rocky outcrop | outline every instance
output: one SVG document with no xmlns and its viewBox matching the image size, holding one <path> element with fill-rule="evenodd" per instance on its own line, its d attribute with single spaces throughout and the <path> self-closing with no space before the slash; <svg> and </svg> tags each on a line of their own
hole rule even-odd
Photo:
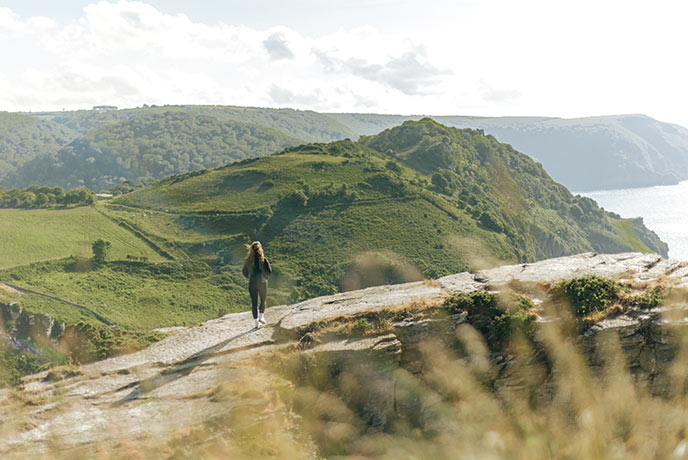
<svg viewBox="0 0 688 460">
<path fill-rule="evenodd" d="M 263 414 L 257 419 L 232 419 L 232 429 L 276 416 L 289 418 L 291 409 L 277 390 L 306 380 L 311 387 L 339 395 L 316 442 L 333 456 L 346 437 L 340 433 L 343 427 L 333 414 L 357 413 L 364 423 L 355 429 L 385 432 L 401 416 L 427 428 L 433 423 L 432 408 L 413 389 L 407 376 L 423 373 L 425 345 L 436 340 L 450 346 L 457 346 L 457 328 L 466 321 L 465 314 L 415 315 L 410 305 L 424 305 L 431 310 L 452 293 L 497 289 L 501 286 L 524 286 L 590 274 L 641 282 L 662 278 L 680 286 L 688 286 L 688 265 L 651 254 L 636 253 L 605 255 L 590 253 L 527 264 L 515 265 L 444 277 L 434 281 L 374 287 L 267 309 L 268 326 L 253 330 L 250 312 L 230 314 L 195 327 L 181 329 L 143 351 L 82 366 L 73 378 L 56 379 L 47 372 L 27 377 L 18 393 L 32 404 L 5 404 L 0 410 L 3 429 L 0 451 L 4 457 L 19 457 L 29 452 L 97 445 L 112 445 L 128 440 L 163 437 L 249 410 Z M 602 321 L 587 330 L 581 341 L 593 367 L 604 363 L 599 340 L 614 336 L 627 356 L 633 376 L 659 394 L 672 382 L 664 373 L 678 351 L 676 339 L 688 323 L 682 306 L 677 305 L 646 311 L 636 311 Z M 391 325 L 376 333 L 374 328 L 362 335 L 323 334 L 309 343 L 301 339 L 318 328 L 335 327 L 386 313 Z M 523 363 L 508 356 L 491 355 L 492 380 L 496 383 L 518 373 Z M 305 406 L 316 412 L 325 400 L 306 396 L 289 404 Z M 476 361 L 468 355 L 458 364 L 472 367 Z M 274 428 L 277 437 L 282 428 Z"/>
<path fill-rule="evenodd" d="M 18 350 L 31 350 L 36 342 L 45 342 L 59 337 L 64 329 L 64 325 L 56 322 L 52 316 L 48 314 L 29 313 L 24 310 L 19 302 L 14 302 L 4 303 L 0 302 L 0 323 L 12 347 Z"/>
</svg>

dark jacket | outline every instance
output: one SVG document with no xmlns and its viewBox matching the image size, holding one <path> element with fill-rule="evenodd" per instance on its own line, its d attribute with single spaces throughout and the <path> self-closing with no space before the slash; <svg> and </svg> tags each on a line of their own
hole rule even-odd
<svg viewBox="0 0 688 460">
<path fill-rule="evenodd" d="M 264 262 L 262 268 L 261 267 L 257 256 L 255 256 L 255 260 L 253 262 L 253 268 L 249 274 L 249 263 L 248 259 L 243 266 L 242 273 L 245 277 L 249 279 L 249 284 L 253 284 L 258 283 L 265 281 L 266 282 L 272 270 L 271 269 L 268 259 L 264 257 Z"/>
</svg>

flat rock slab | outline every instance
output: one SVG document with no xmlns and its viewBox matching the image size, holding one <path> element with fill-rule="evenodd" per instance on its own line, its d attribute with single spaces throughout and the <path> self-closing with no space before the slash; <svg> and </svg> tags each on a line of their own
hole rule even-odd
<svg viewBox="0 0 688 460">
<path fill-rule="evenodd" d="M 279 324 L 280 328 L 286 331 L 293 332 L 314 322 L 328 320 L 343 316 L 347 316 L 399 306 L 418 300 L 428 300 L 443 297 L 442 289 L 421 281 L 396 285 L 389 285 L 379 286 L 312 299 L 291 306 Z"/>
<path fill-rule="evenodd" d="M 395 334 L 386 334 L 388 335 L 370 337 L 355 339 L 345 339 L 332 341 L 318 345 L 304 352 L 307 354 L 314 354 L 328 352 L 349 352 L 370 351 L 395 352 L 400 351 L 401 345 Z"/>
<path fill-rule="evenodd" d="M 492 286 L 506 285 L 513 281 L 526 282 L 549 282 L 591 274 L 603 277 L 612 277 L 627 272 L 643 272 L 656 266 L 661 260 L 661 256 L 654 254 L 631 253 L 613 254 L 605 254 L 585 253 L 579 255 L 556 258 L 529 264 L 513 265 L 479 271 L 476 276 L 476 280 L 483 281 Z"/>
<path fill-rule="evenodd" d="M 475 275 L 467 272 L 463 272 L 458 274 L 450 275 L 437 279 L 437 283 L 445 290 L 451 293 L 468 293 L 478 291 L 484 289 L 485 285 L 475 279 Z"/>
<path fill-rule="evenodd" d="M 287 307 L 282 306 L 268 309 L 266 313 L 266 317 L 270 324 L 259 329 L 255 329 L 251 312 L 234 313 L 226 315 L 221 318 L 208 321 L 199 326 L 183 329 L 141 351 L 131 354 L 110 359 L 84 366 L 85 371 L 111 372 L 151 363 L 172 364 L 188 359 L 193 359 L 208 354 L 219 353 L 267 344 L 273 342 L 274 325 L 281 320 L 288 311 Z"/>
</svg>

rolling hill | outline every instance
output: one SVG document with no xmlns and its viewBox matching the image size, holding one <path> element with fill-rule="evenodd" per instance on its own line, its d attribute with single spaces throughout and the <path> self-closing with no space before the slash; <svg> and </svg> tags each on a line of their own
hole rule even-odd
<svg viewBox="0 0 688 460">
<path fill-rule="evenodd" d="M 166 105 L 117 110 L 86 110 L 36 113 L 31 115 L 61 125 L 81 135 L 85 135 L 95 130 L 142 115 L 156 114 L 174 111 L 198 115 L 210 116 L 221 121 L 232 121 L 255 124 L 278 131 L 288 136 L 303 140 L 307 142 L 328 142 L 349 137 L 353 138 L 358 136 L 357 132 L 326 115 L 311 111 L 303 111 L 285 108 L 283 109 L 231 106 L 184 105 L 180 106 L 170 106 Z"/>
<path fill-rule="evenodd" d="M 173 174 L 218 166 L 233 161 L 269 154 L 302 142 L 274 130 L 251 124 L 232 121 L 221 121 L 216 118 L 179 111 L 157 111 L 137 115 L 116 123 L 102 127 L 76 139 L 52 155 L 38 157 L 26 163 L 7 181 L 10 185 L 22 187 L 32 183 L 69 188 L 85 186 L 97 191 L 117 185 L 126 180 L 137 182 L 144 178 L 161 178 Z"/>
<path fill-rule="evenodd" d="M 59 324 L 58 330 L 71 330 L 100 358 L 148 343 L 148 333 L 155 328 L 194 324 L 229 312 L 244 311 L 250 305 L 245 280 L 241 274 L 246 242 L 261 239 L 274 269 L 270 282 L 269 306 L 369 286 L 430 278 L 493 265 L 500 261 L 523 262 L 588 251 L 608 252 L 653 251 L 666 255 L 667 247 L 638 220 L 624 219 L 600 209 L 592 199 L 572 195 L 529 157 L 477 130 L 449 128 L 427 118 L 359 139 L 290 147 L 276 154 L 169 177 L 112 200 L 87 207 L 63 210 L 6 210 L 0 213 L 0 229 L 5 237 L 0 248 L 4 256 L 0 270 L 0 283 L 31 290 L 8 301 L 20 303 L 22 324 Z M 68 352 L 47 348 L 25 336 L 19 337 L 32 352 L 31 365 L 12 364 L 13 375 L 34 371 L 45 363 L 64 363 Z M 97 263 L 90 258 L 90 244 L 99 238 L 113 243 L 105 262 Z M 199 120 L 195 115 L 174 113 L 170 120 Z M 0 351 L 0 359 L 16 356 Z M 0 300 L 0 308 L 15 308 Z"/>
<path fill-rule="evenodd" d="M 285 296 L 288 289 L 297 298 L 329 293 L 355 286 L 437 276 L 465 269 L 479 258 L 522 262 L 587 251 L 616 252 L 629 250 L 654 251 L 666 254 L 666 247 L 638 221 L 624 220 L 599 208 L 593 200 L 573 195 L 547 175 L 542 167 L 523 154 L 478 131 L 450 128 L 426 118 L 354 142 L 348 141 L 292 147 L 279 154 L 240 162 L 216 169 L 171 177 L 115 200 L 111 211 L 132 221 L 157 238 L 175 240 L 192 250 L 213 254 L 235 271 L 242 260 L 241 244 L 259 238 L 276 261 L 278 288 Z M 139 210 L 155 211 L 144 219 Z"/>
<path fill-rule="evenodd" d="M 5 144 L 4 151 L 0 148 L 0 161 L 5 168 L 0 174 L 0 185 L 25 187 L 33 183 L 46 185 L 47 177 L 39 157 L 55 157 L 57 149 L 72 141 L 77 143 L 63 154 L 69 157 L 49 160 L 52 168 L 70 159 L 83 162 L 72 165 L 88 169 L 91 175 L 109 177 L 77 177 L 61 183 L 53 176 L 51 184 L 98 187 L 115 183 L 118 179 L 131 179 L 131 174 L 109 174 L 83 161 L 97 156 L 91 155 L 82 158 L 83 150 L 100 148 L 91 143 L 113 129 L 113 136 L 135 136 L 136 130 L 124 131 L 118 127 L 136 124 L 135 120 L 167 116 L 172 113 L 190 117 L 210 117 L 219 123 L 248 123 L 288 137 L 292 145 L 303 142 L 327 142 L 376 134 L 410 120 L 419 120 L 421 116 L 343 113 L 321 113 L 295 110 L 228 106 L 187 106 L 145 107 L 121 110 L 101 111 L 90 110 L 28 114 L 5 114 L 0 120 L 0 145 Z M 544 117 L 508 117 L 432 116 L 437 121 L 451 127 L 481 129 L 541 162 L 551 176 L 572 190 L 583 191 L 677 183 L 688 178 L 688 130 L 680 126 L 661 122 L 642 115 L 620 115 L 572 119 Z M 210 162 L 182 163 L 174 165 L 182 169 L 161 167 L 165 174 L 186 172 L 220 164 Z M 242 145 L 240 140 L 235 147 L 248 157 L 265 155 L 264 145 Z M 33 158 L 37 160 L 15 175 L 14 170 Z M 136 139 L 122 137 L 113 141 L 124 143 L 138 143 Z M 225 137 L 212 142 L 231 143 Z M 208 133 L 201 129 L 198 134 L 205 137 Z M 117 165 L 109 165 L 107 169 L 117 170 Z M 237 159 L 233 155 L 225 161 Z"/>
<path fill-rule="evenodd" d="M 688 129 L 674 124 L 664 123 L 643 115 L 619 115 L 569 119 L 546 117 L 504 117 L 432 116 L 439 122 L 452 127 L 481 129 L 540 162 L 554 179 L 572 190 L 584 191 L 672 184 L 688 178 Z M 403 117 L 395 115 L 356 114 L 327 114 L 333 119 L 361 134 L 372 134 L 397 125 L 405 120 L 420 118 L 416 116 Z"/>
</svg>

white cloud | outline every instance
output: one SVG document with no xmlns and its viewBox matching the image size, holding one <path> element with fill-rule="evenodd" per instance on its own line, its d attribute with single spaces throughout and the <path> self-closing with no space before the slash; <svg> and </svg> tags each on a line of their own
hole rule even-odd
<svg viewBox="0 0 688 460">
<path fill-rule="evenodd" d="M 82 108 L 104 103 L 122 106 L 135 106 L 145 103 L 194 103 L 281 106 L 319 110 L 383 108 L 388 98 L 404 98 L 431 93 L 448 73 L 431 62 L 422 46 L 381 33 L 370 27 L 336 31 L 323 37 L 304 36 L 286 27 L 276 27 L 265 30 L 223 24 L 211 25 L 193 22 L 187 16 L 166 14 L 145 3 L 120 0 L 116 2 L 102 1 L 85 6 L 83 16 L 56 30 L 36 30 L 33 42 L 51 63 L 31 62 L 21 68 L 0 70 L 0 76 L 12 83 L 13 92 L 0 97 L 0 109 L 19 110 L 35 109 Z M 33 17 L 23 22 L 8 10 L 0 10 L 14 25 L 5 29 L 16 35 L 21 27 L 42 22 Z"/>
<path fill-rule="evenodd" d="M 0 39 L 11 37 L 16 38 L 52 29 L 56 25 L 54 20 L 44 17 L 33 17 L 23 21 L 11 9 L 4 7 L 0 7 Z"/>
<path fill-rule="evenodd" d="M 431 93 L 435 85 L 440 82 L 442 77 L 452 72 L 438 69 L 428 61 L 423 50 L 408 50 L 396 57 L 390 58 L 382 62 L 372 62 L 363 58 L 355 58 L 341 59 L 319 50 L 313 50 L 325 70 L 330 73 L 348 73 L 367 80 L 383 84 L 398 90 L 407 95 L 415 95 Z"/>
<path fill-rule="evenodd" d="M 60 26 L 49 18 L 22 18 L 7 8 L 0 8 L 0 110 L 78 109 L 106 103 L 126 107 L 148 104 L 194 103 L 280 106 L 327 111 L 359 111 L 424 114 L 525 115 L 579 116 L 605 113 L 638 112 L 688 125 L 688 116 L 681 110 L 688 102 L 688 92 L 685 88 L 688 66 L 681 58 L 680 44 L 688 40 L 688 31 L 682 23 L 687 8 L 669 0 L 657 0 L 657 5 L 617 0 L 599 3 L 589 0 L 553 2 L 545 0 L 465 0 L 461 2 L 435 2 L 434 8 L 416 7 L 412 1 L 403 4 L 417 15 L 395 30 L 381 18 L 365 17 L 355 25 L 318 35 L 301 33 L 299 28 L 281 25 L 265 28 L 219 23 L 201 23 L 181 14 L 168 14 L 144 2 L 121 0 L 90 3 L 78 18 Z M 430 17 L 421 16 L 427 10 L 432 12 Z"/>
</svg>

